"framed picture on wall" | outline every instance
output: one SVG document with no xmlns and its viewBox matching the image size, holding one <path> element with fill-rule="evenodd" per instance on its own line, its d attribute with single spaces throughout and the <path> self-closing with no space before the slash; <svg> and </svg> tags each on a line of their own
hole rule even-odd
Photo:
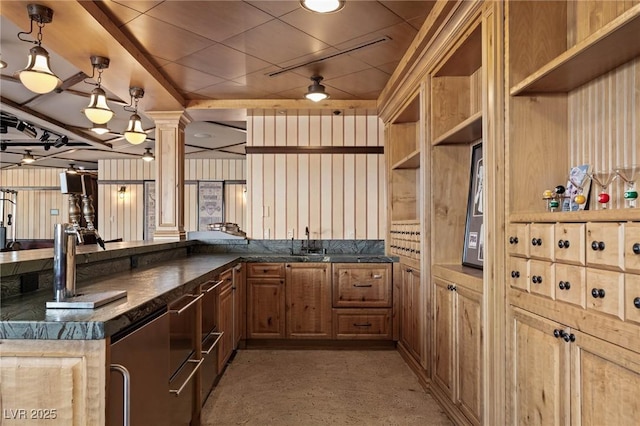
<svg viewBox="0 0 640 426">
<path fill-rule="evenodd" d="M 207 231 L 210 224 L 224 222 L 224 181 L 198 181 L 198 231 Z"/>
<path fill-rule="evenodd" d="M 155 181 L 144 181 L 144 217 L 143 240 L 153 240 L 154 236 L 156 218 L 155 220 L 156 208 L 155 185 Z"/>
<path fill-rule="evenodd" d="M 483 214 L 484 209 L 483 200 L 483 181 L 484 173 L 482 149 L 482 143 L 478 143 L 472 147 L 470 180 L 466 219 L 463 254 L 462 261 L 463 265 L 482 269 L 484 256 L 484 237 Z"/>
</svg>

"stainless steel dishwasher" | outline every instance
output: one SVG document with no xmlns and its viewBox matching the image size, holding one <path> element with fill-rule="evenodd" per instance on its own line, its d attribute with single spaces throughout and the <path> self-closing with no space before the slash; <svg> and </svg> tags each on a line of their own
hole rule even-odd
<svg viewBox="0 0 640 426">
<path fill-rule="evenodd" d="M 124 418 L 129 417 L 131 425 L 170 425 L 169 406 L 169 383 L 167 373 L 169 366 L 169 317 L 165 309 L 153 314 L 135 325 L 111 337 L 110 356 L 111 372 L 108 383 L 107 424 L 114 426 L 128 426 Z M 125 390 L 127 383 L 129 387 L 128 400 Z"/>
</svg>

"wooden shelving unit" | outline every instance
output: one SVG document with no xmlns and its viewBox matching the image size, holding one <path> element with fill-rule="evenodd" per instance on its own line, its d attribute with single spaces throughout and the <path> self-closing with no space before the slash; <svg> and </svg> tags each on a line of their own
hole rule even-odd
<svg viewBox="0 0 640 426">
<path fill-rule="evenodd" d="M 396 170 L 397 169 L 416 169 L 420 167 L 420 150 L 417 150 L 403 158 L 393 165 L 392 164 L 392 169 Z"/>
<path fill-rule="evenodd" d="M 467 144 L 476 141 L 482 137 L 482 112 L 478 111 L 462 122 L 433 141 L 433 145 L 450 144 L 458 143 Z"/>
</svg>

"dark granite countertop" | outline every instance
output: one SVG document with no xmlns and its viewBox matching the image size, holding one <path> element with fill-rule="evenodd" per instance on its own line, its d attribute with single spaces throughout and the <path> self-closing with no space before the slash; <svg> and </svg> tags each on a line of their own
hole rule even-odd
<svg viewBox="0 0 640 426">
<path fill-rule="evenodd" d="M 349 254 L 297 255 L 270 253 L 204 253 L 185 256 L 98 277 L 78 287 L 77 292 L 84 294 L 96 293 L 113 290 L 126 290 L 128 296 L 94 309 L 46 309 L 46 302 L 52 299 L 52 289 L 43 289 L 20 296 L 4 298 L 0 307 L 0 339 L 86 340 L 103 339 L 141 320 L 160 309 L 165 309 L 168 303 L 191 291 L 200 284 L 215 277 L 219 273 L 241 261 L 260 262 L 386 263 L 393 262 L 398 258 L 372 254 Z M 189 246 L 196 243 L 183 241 L 158 243 L 145 242 L 117 243 L 108 247 L 105 252 L 92 247 L 79 247 L 77 258 L 79 264 L 99 263 L 115 258 Z M 41 249 L 21 252 L 3 253 L 0 257 L 1 276 L 51 268 L 52 262 L 52 249 Z M 89 265 L 85 272 L 94 269 Z"/>
</svg>

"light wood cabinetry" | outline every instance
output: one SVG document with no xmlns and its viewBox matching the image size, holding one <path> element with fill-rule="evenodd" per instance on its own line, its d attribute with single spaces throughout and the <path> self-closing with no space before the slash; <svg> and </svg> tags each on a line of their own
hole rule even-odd
<svg viewBox="0 0 640 426">
<path fill-rule="evenodd" d="M 285 265 L 286 285 L 286 338 L 301 339 L 330 339 L 332 335 L 331 319 L 332 315 L 331 304 L 331 277 L 330 264 L 324 263 L 288 263 Z"/>
<path fill-rule="evenodd" d="M 217 287 L 218 295 L 218 319 L 217 323 L 219 332 L 223 333 L 221 339 L 218 344 L 218 371 L 222 372 L 233 352 L 235 343 L 234 340 L 234 289 L 233 272 L 231 268 L 220 274 L 219 280 L 223 282 Z"/>
<path fill-rule="evenodd" d="M 390 340 L 392 336 L 391 322 L 392 318 L 392 270 L 390 264 L 378 264 L 335 263 L 332 265 L 333 271 L 333 338 L 338 339 L 373 340 Z"/>
<path fill-rule="evenodd" d="M 421 287 L 420 270 L 402 264 L 400 265 L 401 275 L 400 296 L 401 304 L 399 335 L 399 340 L 408 352 L 414 356 L 416 360 L 422 360 L 424 355 L 423 351 L 424 337 L 424 323 L 421 319 L 427 309 L 421 308 Z"/>
<path fill-rule="evenodd" d="M 247 338 L 251 339 L 270 338 L 286 338 L 285 319 L 285 282 L 284 263 L 247 263 Z"/>
<path fill-rule="evenodd" d="M 471 423 L 479 425 L 482 418 L 482 352 L 483 338 L 482 315 L 482 294 L 461 286 L 435 277 L 434 282 L 434 298 L 435 299 L 433 377 L 435 385 L 449 398 Z"/>
<path fill-rule="evenodd" d="M 541 198 L 542 191 L 566 184 L 570 167 L 589 163 L 595 172 L 612 172 L 614 168 L 638 163 L 637 136 L 621 136 L 638 123 L 640 49 L 635 41 L 640 27 L 640 5 L 637 1 L 584 1 L 507 1 L 505 22 L 507 101 L 506 165 L 509 188 L 507 199 L 509 228 L 506 245 L 512 267 L 506 273 L 522 268 L 522 261 L 526 259 L 529 281 L 539 274 L 539 262 L 545 262 L 554 278 L 552 290 L 529 282 L 530 293 L 521 290 L 510 275 L 511 288 L 507 301 L 510 307 L 508 390 L 508 424 L 636 424 L 638 420 L 629 414 L 638 409 L 637 400 L 626 395 L 638 386 L 640 347 L 630 335 L 637 335 L 637 323 L 633 320 L 640 291 L 636 285 L 638 270 L 632 240 L 637 241 L 640 209 L 625 208 L 623 180 L 617 179 L 606 188 L 612 199 L 605 208 L 595 201 L 602 187 L 593 180 L 590 191 L 591 202 L 588 211 L 549 212 Z M 530 242 L 542 237 L 543 245 L 528 246 L 528 251 L 515 250 L 511 241 L 528 229 Z M 546 245 L 547 234 L 553 237 L 553 246 Z"/>
</svg>

